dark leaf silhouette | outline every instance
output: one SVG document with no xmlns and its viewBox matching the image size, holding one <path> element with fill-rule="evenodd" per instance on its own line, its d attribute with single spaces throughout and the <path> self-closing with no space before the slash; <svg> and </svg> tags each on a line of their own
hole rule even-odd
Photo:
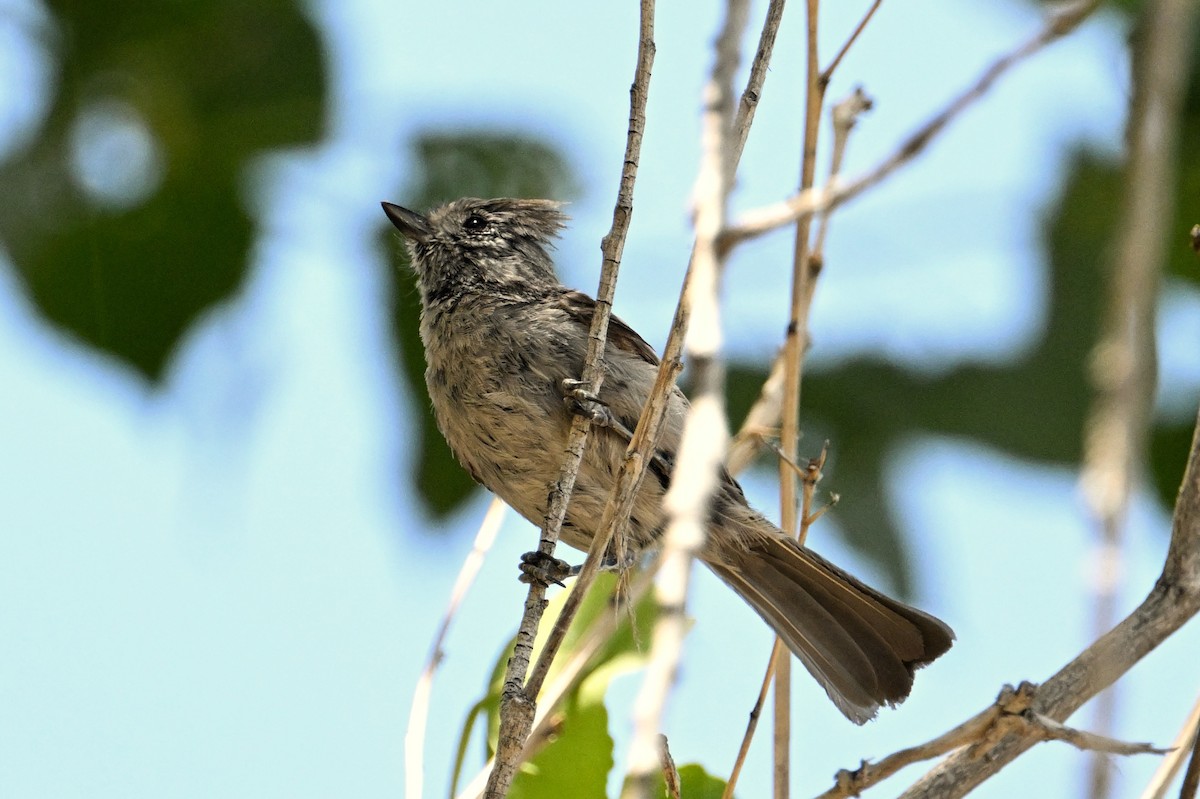
<svg viewBox="0 0 1200 799">
<path fill-rule="evenodd" d="M 0 168 L 0 185 L 23 201 L 0 205 L 0 234 L 31 297 L 52 322 L 89 344 L 128 363 L 150 379 L 159 378 L 171 349 L 198 314 L 232 294 L 244 276 L 253 225 L 238 197 L 249 159 L 265 151 L 314 139 L 322 119 L 325 87 L 316 32 L 290 0 L 267 0 L 250 4 L 221 0 L 164 5 L 111 1 L 103 3 L 49 3 L 55 28 L 41 36 L 59 70 L 49 116 L 29 147 Z"/>
</svg>

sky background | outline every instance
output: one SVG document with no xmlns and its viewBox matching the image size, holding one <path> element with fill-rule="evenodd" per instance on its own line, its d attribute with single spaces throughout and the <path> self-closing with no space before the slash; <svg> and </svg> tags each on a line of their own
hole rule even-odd
<svg viewBox="0 0 1200 799">
<path fill-rule="evenodd" d="M 399 202 L 417 166 L 404 145 L 427 128 L 498 128 L 537 132 L 564 149 L 581 182 L 557 258 L 565 282 L 593 293 L 620 167 L 636 41 L 636 3 L 312 1 L 306 6 L 325 45 L 332 97 L 325 138 L 317 148 L 262 154 L 245 173 L 243 198 L 259 226 L 250 276 L 238 296 L 207 314 L 180 343 L 161 388 L 60 333 L 40 318 L 0 253 L 0 797 L 398 796 L 403 790 L 403 735 L 412 691 L 454 578 L 490 498 L 481 493 L 441 529 L 406 492 L 407 452 L 395 452 L 422 397 L 399 392 L 378 248 L 381 198 Z M 1009 75 L 912 165 L 837 214 L 813 311 L 813 368 L 859 352 L 883 352 L 914 370 L 943 371 L 964 360 L 1013 360 L 1034 340 L 1045 312 L 1038 215 L 1052 201 L 1070 145 L 1118 152 L 1128 89 L 1123 26 L 1105 14 Z M 889 483 L 917 559 L 918 603 L 955 627 L 957 647 L 919 675 L 911 700 L 861 729 L 846 723 L 801 670 L 795 678 L 794 796 L 826 789 L 834 771 L 937 735 L 989 703 L 1004 683 L 1048 678 L 1090 639 L 1090 533 L 1074 475 L 949 438 L 917 437 L 896 448 Z M 690 243 L 688 199 L 698 160 L 698 111 L 719 5 L 662 3 L 645 143 L 616 311 L 658 347 L 664 339 Z M 1038 28 L 1038 10 L 1024 3 L 886 2 L 830 86 L 833 100 L 861 83 L 877 103 L 853 137 L 845 171 L 853 175 L 874 164 L 997 56 Z M 710 575 L 698 572 L 682 675 L 665 727 L 676 758 L 727 776 L 770 648 L 770 631 Z M 425 771 L 427 796 L 444 796 L 459 728 L 517 620 L 523 593 L 513 565 L 537 538 L 533 527 L 511 514 L 450 636 L 433 694 Z M 736 212 L 781 198 L 796 184 L 802 105 L 802 13 L 789 8 L 731 205 Z M 786 324 L 789 233 L 745 245 L 729 263 L 725 315 L 729 350 L 739 356 L 769 358 Z M 32 0 L 0 0 L 0 158 L 36 132 L 54 90 L 54 61 L 27 32 L 46 12 Z M 1195 623 L 1158 648 L 1121 683 L 1120 737 L 1169 745 L 1195 691 Z M 1200 385 L 1200 297 L 1169 284 L 1162 313 L 1162 413 L 1190 417 Z M 1056 743 L 1039 747 L 978 790 L 979 797 L 1081 794 L 1084 757 Z M 1122 615 L 1153 585 L 1165 550 L 1170 517 L 1143 491 L 1130 519 Z M 609 694 L 620 777 L 637 677 L 623 677 Z M 771 782 L 767 724 L 741 779 L 740 796 L 766 796 Z M 823 53 L 832 54 L 866 3 L 825 3 Z M 821 522 L 809 542 L 869 580 L 882 580 Z M 1117 763 L 1118 796 L 1134 795 L 1158 762 L 1145 756 Z M 777 511 L 774 481 L 759 473 L 744 482 L 757 507 Z M 892 795 L 923 771 L 918 766 L 880 790 Z"/>
</svg>

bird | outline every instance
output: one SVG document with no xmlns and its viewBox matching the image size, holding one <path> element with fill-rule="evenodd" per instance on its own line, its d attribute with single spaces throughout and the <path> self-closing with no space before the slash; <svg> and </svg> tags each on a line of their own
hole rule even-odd
<svg viewBox="0 0 1200 799">
<path fill-rule="evenodd" d="M 558 476 L 573 415 L 580 412 L 579 384 L 596 300 L 559 282 L 550 252 L 567 220 L 560 203 L 542 199 L 460 198 L 423 214 L 385 201 L 382 210 L 405 240 L 421 301 L 419 329 L 426 360 L 426 383 L 436 422 L 455 457 L 472 477 L 537 526 L 545 516 L 549 487 Z M 910 695 L 915 671 L 948 651 L 956 637 L 946 622 L 871 587 L 798 542 L 750 506 L 739 484 L 723 469 L 712 500 L 699 559 L 771 627 L 851 722 L 863 725 L 883 706 L 896 706 Z M 620 318 L 611 316 L 605 350 L 605 377 L 596 396 L 586 399 L 593 414 L 599 409 L 608 420 L 589 436 L 561 532 L 561 541 L 586 552 L 595 535 L 628 443 L 655 379 L 660 358 L 651 345 Z M 624 533 L 627 544 L 635 554 L 660 546 L 668 519 L 663 508 L 689 404 L 681 389 L 672 386 L 659 440 Z"/>
</svg>

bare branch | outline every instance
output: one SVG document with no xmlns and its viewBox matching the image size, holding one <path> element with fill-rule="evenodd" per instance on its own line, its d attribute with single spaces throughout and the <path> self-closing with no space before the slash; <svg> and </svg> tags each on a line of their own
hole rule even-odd
<svg viewBox="0 0 1200 799">
<path fill-rule="evenodd" d="M 743 151 L 764 84 L 785 4 L 785 0 L 770 0 L 757 48 L 746 86 L 741 96 L 737 114 L 733 127 L 733 155 L 730 161 L 730 168 L 735 169 Z"/>
<path fill-rule="evenodd" d="M 976 758 L 985 756 L 996 742 L 1005 736 L 1018 735 L 1031 742 L 1057 740 L 1070 743 L 1078 748 L 1122 755 L 1165 752 L 1148 744 L 1131 744 L 1071 728 L 1037 713 L 1033 709 L 1038 687 L 1026 682 L 1017 687 L 1004 686 L 992 705 L 951 730 L 921 745 L 896 752 L 876 763 L 863 762 L 858 769 L 838 771 L 833 787 L 815 799 L 841 799 L 856 796 L 907 766 L 961 749 L 966 757 Z"/>
<path fill-rule="evenodd" d="M 836 56 L 820 75 L 820 80 L 823 87 L 827 86 L 840 63 L 863 31 L 881 4 L 883 0 L 875 0 L 872 4 L 851 34 L 843 44 Z"/>
<path fill-rule="evenodd" d="M 722 245 L 729 248 L 740 241 L 757 237 L 775 229 L 832 209 L 877 184 L 918 155 L 963 111 L 987 92 L 995 81 L 1011 68 L 1073 30 L 1096 8 L 1099 0 L 1081 0 L 1052 14 L 1042 29 L 1028 41 L 992 64 L 976 82 L 901 144 L 896 151 L 873 169 L 848 183 L 820 188 L 808 188 L 782 202 L 747 213 L 722 236 Z"/>
<path fill-rule="evenodd" d="M 799 436 L 800 392 L 804 354 L 808 343 L 808 310 L 811 303 L 814 277 L 809 247 L 811 217 L 797 220 L 794 241 L 789 317 L 783 348 L 784 371 L 780 445 L 785 460 L 795 461 Z M 818 49 L 818 22 L 819 0 L 808 0 L 806 4 L 806 52 L 804 129 L 799 190 L 803 192 L 813 187 L 816 165 L 816 155 L 825 85 L 821 82 Z M 787 648 L 775 647 L 773 721 L 773 796 L 777 799 L 787 799 L 790 790 L 791 694 L 791 653 Z M 798 536 L 800 532 L 797 519 L 797 484 L 795 475 L 782 460 L 779 466 L 780 485 L 781 529 L 785 534 Z"/>
<path fill-rule="evenodd" d="M 782 640 L 776 637 L 768 662 L 756 701 L 749 714 L 747 725 L 733 768 L 722 795 L 722 799 L 732 799 L 743 766 L 763 708 L 765 704 L 767 693 L 771 685 L 779 652 L 783 647 Z"/>
<path fill-rule="evenodd" d="M 642 0 L 637 64 L 631 91 L 631 107 L 625 155 L 611 229 L 602 242 L 603 262 L 582 378 L 583 385 L 591 394 L 598 394 L 604 375 L 603 357 L 612 302 L 622 253 L 632 211 L 633 193 L 645 123 L 645 109 L 654 54 L 653 29 L 654 0 Z M 485 794 L 490 799 L 503 799 L 514 777 L 526 739 L 533 724 L 539 683 L 531 688 L 525 684 L 533 643 L 545 604 L 545 586 L 535 581 L 530 586 L 513 654 L 506 671 L 500 714 L 501 721 L 494 766 Z M 553 555 L 581 462 L 591 420 L 578 414 L 573 420 L 560 477 L 550 491 L 539 552 Z M 582 597 L 600 560 L 595 545 L 574 588 L 574 595 Z"/>
<path fill-rule="evenodd" d="M 1134 612 L 1039 687 L 1032 707 L 1039 716 L 1061 721 L 1128 670 L 1200 611 L 1200 416 L 1175 513 L 1171 541 L 1163 574 L 1142 604 Z M 1037 741 L 1016 733 L 1005 735 L 987 747 L 982 758 L 979 752 L 954 754 L 901 795 L 901 799 L 947 799 L 964 795 L 1033 745 Z"/>
<path fill-rule="evenodd" d="M 688 331 L 686 345 L 696 382 L 696 392 L 686 418 L 670 487 L 662 501 L 669 521 L 665 534 L 657 592 L 660 609 L 653 634 L 650 658 L 642 686 L 634 706 L 634 724 L 624 796 L 650 799 L 657 762 L 656 748 L 665 703 L 675 682 L 687 626 L 685 609 L 693 561 L 705 543 L 711 498 L 718 488 L 729 436 L 725 418 L 719 284 L 724 259 L 715 242 L 724 225 L 734 157 L 730 136 L 734 116 L 733 83 L 740 57 L 740 44 L 748 19 L 749 0 L 728 0 L 723 26 L 716 42 L 716 55 L 710 80 L 705 88 L 705 110 L 702 126 L 702 156 L 696 184 L 696 243 L 686 299 L 696 322 Z"/>
<path fill-rule="evenodd" d="M 1188 766 L 1180 791 L 1180 799 L 1195 799 L 1200 783 L 1200 734 L 1194 738 Z"/>
</svg>

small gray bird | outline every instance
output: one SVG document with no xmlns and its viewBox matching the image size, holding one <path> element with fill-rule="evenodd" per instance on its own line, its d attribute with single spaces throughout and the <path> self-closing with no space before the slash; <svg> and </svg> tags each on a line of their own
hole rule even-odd
<svg viewBox="0 0 1200 799">
<path fill-rule="evenodd" d="M 426 382 L 439 427 L 457 458 L 470 474 L 535 525 L 543 523 L 549 486 L 558 476 L 577 398 L 572 381 L 581 375 L 595 300 L 560 284 L 548 251 L 566 219 L 558 203 L 542 200 L 467 198 L 452 202 L 424 215 L 384 202 L 384 213 L 405 237 L 418 280 L 422 308 L 420 331 L 427 359 Z M 859 725 L 873 717 L 881 704 L 896 705 L 910 694 L 914 671 L 946 652 L 954 639 L 952 629 L 935 617 L 881 594 L 791 539 L 748 504 L 738 483 L 725 473 L 711 505 L 707 539 L 699 558 L 760 614 L 813 675 L 845 716 Z M 654 381 L 659 359 L 651 346 L 625 323 L 612 316 L 605 355 L 606 376 L 595 402 L 612 423 L 592 430 L 560 536 L 575 549 L 589 549 L 629 440 Z M 625 538 L 635 552 L 658 545 L 666 525 L 663 503 L 689 402 L 677 388 L 672 391 L 659 447 L 637 497 Z"/>
</svg>

